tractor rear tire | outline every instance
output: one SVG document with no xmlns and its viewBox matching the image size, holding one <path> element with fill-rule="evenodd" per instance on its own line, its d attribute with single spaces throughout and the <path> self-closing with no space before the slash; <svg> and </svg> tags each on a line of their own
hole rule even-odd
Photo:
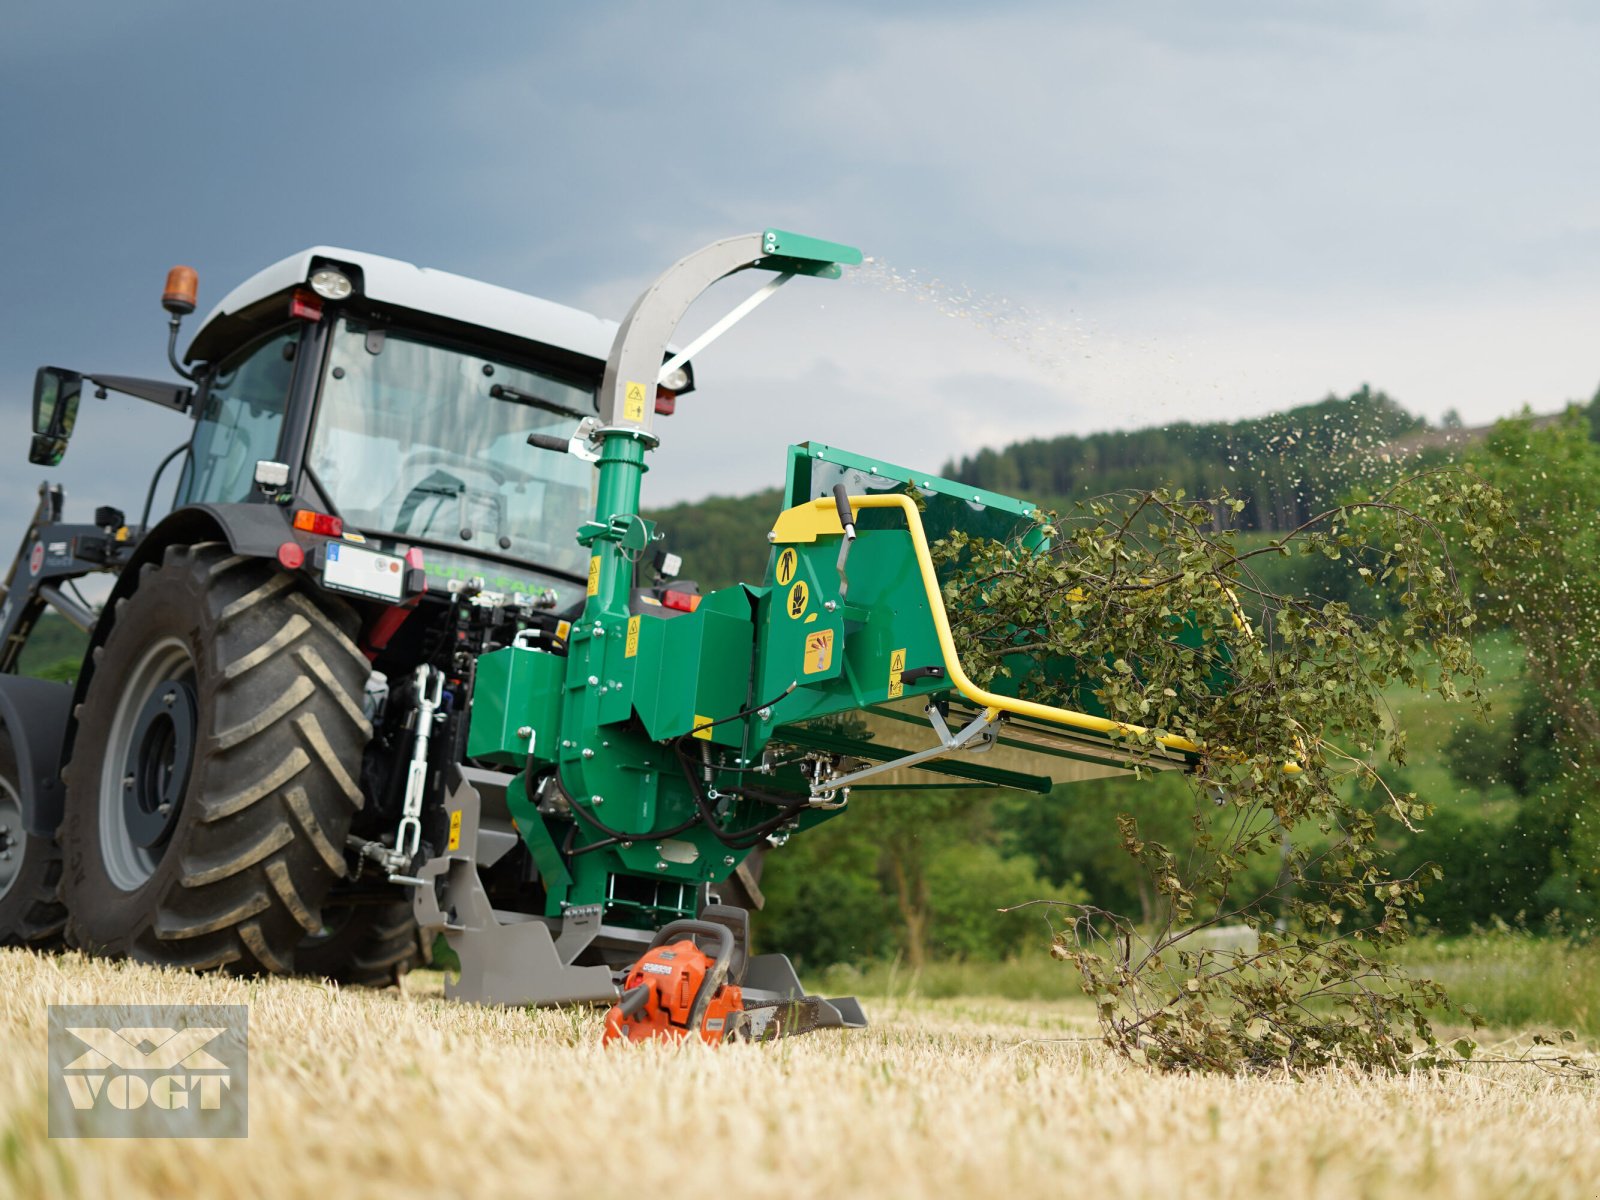
<svg viewBox="0 0 1600 1200">
<path fill-rule="evenodd" d="M 323 927 L 319 908 L 332 883 L 347 872 L 343 849 L 354 812 L 364 801 L 358 784 L 362 754 L 372 732 L 361 705 L 371 666 L 350 637 L 357 621 L 345 604 L 308 590 L 270 561 L 233 555 L 222 542 L 168 548 L 160 565 L 144 565 L 136 591 L 116 603 L 113 627 L 95 655 L 69 764 L 62 834 L 67 941 L 90 952 L 197 969 L 223 967 L 242 973 L 288 973 L 300 940 Z"/>
<path fill-rule="evenodd" d="M 297 973 L 323 977 L 343 984 L 378 988 L 399 984 L 401 977 L 421 962 L 419 929 L 413 917 L 411 901 L 404 899 L 389 903 L 340 906 L 330 902 L 324 909 L 324 930 L 305 939 L 296 950 L 295 967 Z"/>
<path fill-rule="evenodd" d="M 54 840 L 32 836 L 23 826 L 22 787 L 15 754 L 8 732 L 0 726 L 0 946 L 52 947 L 59 942 L 67 911 L 57 898 L 63 860 Z"/>
</svg>

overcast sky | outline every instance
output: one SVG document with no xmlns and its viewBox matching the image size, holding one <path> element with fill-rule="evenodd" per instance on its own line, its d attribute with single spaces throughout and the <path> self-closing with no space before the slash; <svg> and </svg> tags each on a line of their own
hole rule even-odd
<svg viewBox="0 0 1600 1200">
<path fill-rule="evenodd" d="M 164 372 L 163 272 L 178 261 L 199 269 L 202 312 L 255 269 L 308 244 L 341 244 L 458 272 L 619 318 L 647 280 L 683 253 L 726 235 L 773 225 L 860 245 L 874 263 L 845 282 L 798 280 L 697 363 L 702 388 L 661 426 L 648 503 L 779 484 L 785 442 L 814 438 L 929 470 L 969 450 L 1031 436 L 1264 413 L 1370 383 L 1431 418 L 1454 406 L 1469 422 L 1591 395 L 1600 379 L 1599 8 L 1575 4 L 1375 3 L 922 4 L 610 3 L 40 3 L 0 6 L 0 238 L 8 297 L 0 353 L 0 501 L 18 532 L 40 479 L 63 479 L 78 514 L 107 501 L 137 511 L 153 463 L 186 435 L 187 421 L 133 400 L 86 401 L 70 456 L 52 472 L 25 464 L 32 371 L 39 363 L 152 376 Z M 733 281 L 691 320 L 703 325 L 741 295 Z"/>
</svg>

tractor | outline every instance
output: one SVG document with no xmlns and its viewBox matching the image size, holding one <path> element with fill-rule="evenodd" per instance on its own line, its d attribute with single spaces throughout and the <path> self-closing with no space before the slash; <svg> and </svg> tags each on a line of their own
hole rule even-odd
<svg viewBox="0 0 1600 1200">
<path fill-rule="evenodd" d="M 1143 767 L 1192 769 L 1200 747 L 1174 736 L 1140 748 L 1104 713 L 1057 708 L 970 680 L 955 650 L 931 542 L 953 529 L 1004 540 L 1037 538 L 1034 505 L 812 441 L 788 449 L 785 509 L 774 515 L 765 579 L 701 594 L 640 508 L 656 425 L 695 384 L 691 358 L 793 277 L 836 278 L 861 255 L 850 247 L 771 229 L 721 240 L 679 261 L 646 289 L 620 324 L 498 287 L 373 255 L 320 246 L 281 260 L 228 293 L 177 357 L 181 319 L 195 309 L 195 272 L 175 267 L 164 291 L 174 383 L 45 367 L 36 374 L 31 463 L 61 462 L 85 387 L 132 396 L 192 416 L 193 434 L 156 467 L 139 520 L 103 506 L 91 524 L 64 524 L 61 489 L 46 485 L 0 596 L 0 943 L 53 945 L 171 965 L 385 984 L 440 944 L 453 956 L 446 994 L 479 1003 L 613 1004 L 609 1032 L 766 1036 L 865 1021 L 853 999 L 807 996 L 785 955 L 753 953 L 749 929 L 764 853 L 848 809 L 852 792 L 913 790 L 930 780 L 1047 792 L 1060 782 Z M 48 683 L 16 673 L 20 652 L 46 609 L 82 628 L 90 645 L 74 683 Z M 689 306 L 719 280 L 752 269 L 772 279 L 683 350 L 670 341 Z M 89 605 L 74 581 L 96 572 L 115 578 L 102 605 Z M 169 468 L 177 475 L 170 514 L 151 523 L 151 504 Z"/>
</svg>

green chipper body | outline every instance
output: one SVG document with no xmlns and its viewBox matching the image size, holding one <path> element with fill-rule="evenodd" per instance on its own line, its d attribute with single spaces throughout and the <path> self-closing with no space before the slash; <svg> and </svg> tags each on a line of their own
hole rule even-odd
<svg viewBox="0 0 1600 1200">
<path fill-rule="evenodd" d="M 679 263 L 646 292 L 620 329 L 606 373 L 599 422 L 573 439 L 571 451 L 594 459 L 599 476 L 595 517 L 576 532 L 591 553 L 586 603 L 559 645 L 500 648 L 478 660 L 467 755 L 516 772 L 504 786 L 504 808 L 538 872 L 542 916 L 498 914 L 476 875 L 485 865 L 479 796 L 465 786 L 450 798 L 450 851 L 423 872 L 447 886 L 420 890 L 419 918 L 438 921 L 461 959 L 460 994 L 473 999 L 528 1002 L 612 999 L 611 971 L 663 923 L 695 916 L 744 926 L 743 911 L 718 903 L 749 857 L 848 810 L 851 795 L 928 786 L 983 786 L 1047 792 L 1060 782 L 1126 770 L 1132 760 L 1181 769 L 1196 761 L 1197 748 L 1178 739 L 1137 751 L 1103 713 L 1053 708 L 976 686 L 957 660 L 930 545 L 955 530 L 1004 541 L 1036 537 L 1035 505 L 814 442 L 789 447 L 784 507 L 774 514 L 765 576 L 693 598 L 652 596 L 635 587 L 635 564 L 657 535 L 638 510 L 656 376 L 679 316 L 712 282 L 749 266 L 789 275 L 831 276 L 860 257 L 849 248 L 771 231 L 715 244 Z M 749 960 L 746 990 L 783 996 L 798 989 L 785 959 L 767 954 Z M 857 1010 L 840 1000 L 845 1024 Z"/>
</svg>

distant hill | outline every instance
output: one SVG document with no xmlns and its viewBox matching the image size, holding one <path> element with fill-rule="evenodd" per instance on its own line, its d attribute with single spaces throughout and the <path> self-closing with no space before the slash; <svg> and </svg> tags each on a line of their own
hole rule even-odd
<svg viewBox="0 0 1600 1200">
<path fill-rule="evenodd" d="M 1224 490 L 1245 500 L 1245 508 L 1232 524 L 1247 531 L 1277 532 L 1293 528 L 1312 515 L 1326 498 L 1343 492 L 1367 470 L 1375 452 L 1399 439 L 1428 430 L 1427 424 L 1381 392 L 1364 387 L 1346 398 L 1333 397 L 1277 414 L 1233 422 L 1181 423 L 1140 430 L 1029 440 L 997 450 L 987 449 L 946 465 L 943 473 L 955 480 L 1034 500 L 1047 508 L 1088 495 L 1155 487 L 1182 488 L 1189 496 L 1214 497 Z"/>
<path fill-rule="evenodd" d="M 1219 511 L 1218 520 L 1247 533 L 1276 534 L 1297 526 L 1386 464 L 1405 457 L 1427 462 L 1481 439 L 1492 426 L 1465 429 L 1454 418 L 1434 427 L 1381 392 L 1365 386 L 1345 398 L 1334 396 L 1276 414 L 1232 422 L 1178 423 L 1153 428 L 1020 441 L 1000 449 L 986 448 L 944 465 L 943 476 L 1036 502 L 1045 509 L 1060 508 L 1080 498 L 1122 490 L 1180 488 L 1193 497 L 1214 498 L 1224 489 L 1246 502 L 1237 518 Z M 770 551 L 764 537 L 781 505 L 781 490 L 774 489 L 743 497 L 715 497 L 651 512 L 667 536 L 667 546 L 684 557 L 686 574 L 708 588 L 761 577 Z M 1593 435 L 1600 441 L 1600 394 L 1587 408 Z M 1554 421 L 1558 416 L 1540 416 L 1535 423 Z"/>
</svg>

